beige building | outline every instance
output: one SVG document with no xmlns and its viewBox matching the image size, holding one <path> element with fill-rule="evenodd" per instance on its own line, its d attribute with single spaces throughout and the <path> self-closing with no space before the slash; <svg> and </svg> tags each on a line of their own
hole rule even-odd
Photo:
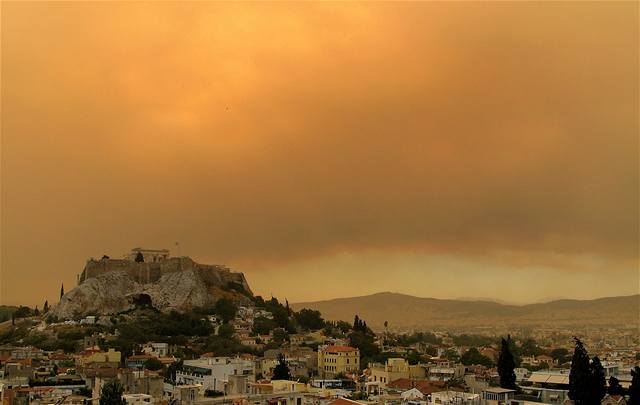
<svg viewBox="0 0 640 405">
<path fill-rule="evenodd" d="M 378 363 L 370 364 L 370 373 L 369 381 L 378 382 L 380 387 L 382 388 L 386 387 L 386 384 L 401 378 L 409 378 L 409 364 L 405 359 L 399 358 L 389 358 L 385 364 Z"/>
<path fill-rule="evenodd" d="M 106 353 L 102 351 L 97 347 L 95 348 L 87 349 L 80 357 L 76 359 L 76 365 L 81 367 L 86 366 L 90 364 L 102 363 L 107 364 L 113 364 L 117 366 L 121 361 L 121 352 L 117 351 L 110 347 Z"/>
<path fill-rule="evenodd" d="M 360 351 L 356 348 L 345 346 L 322 346 L 318 348 L 318 373 L 321 378 L 334 378 L 339 374 L 343 373 L 344 374 L 358 372 L 360 364 Z"/>
<path fill-rule="evenodd" d="M 423 365 L 410 365 L 405 359 L 399 358 L 391 358 L 387 360 L 386 364 L 376 363 L 370 364 L 369 367 L 370 372 L 369 381 L 377 384 L 379 388 L 384 388 L 391 382 L 401 379 L 421 379 L 426 377 L 426 367 Z"/>
</svg>

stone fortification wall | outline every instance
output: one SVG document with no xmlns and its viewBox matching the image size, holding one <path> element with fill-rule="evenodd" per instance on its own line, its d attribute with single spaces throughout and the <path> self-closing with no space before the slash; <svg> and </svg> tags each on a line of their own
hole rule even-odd
<svg viewBox="0 0 640 405">
<path fill-rule="evenodd" d="M 83 271 L 79 279 L 79 285 L 90 279 L 105 274 L 112 272 L 124 272 L 136 282 L 142 284 L 156 283 L 163 275 L 178 272 L 193 271 L 197 272 L 207 285 L 223 286 L 232 282 L 242 285 L 249 293 L 251 291 L 245 278 L 242 273 L 233 272 L 227 267 L 220 265 L 209 265 L 196 263 L 190 257 L 173 257 L 160 262 L 140 263 L 126 259 L 91 259 L 87 262 Z"/>
</svg>

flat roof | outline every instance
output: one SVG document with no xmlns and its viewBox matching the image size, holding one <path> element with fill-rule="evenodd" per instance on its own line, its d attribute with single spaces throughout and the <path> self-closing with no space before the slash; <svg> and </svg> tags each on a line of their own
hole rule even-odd
<svg viewBox="0 0 640 405">
<path fill-rule="evenodd" d="M 495 393 L 508 393 L 515 392 L 515 390 L 511 389 L 507 389 L 499 387 L 491 387 L 483 389 L 484 392 Z"/>
</svg>

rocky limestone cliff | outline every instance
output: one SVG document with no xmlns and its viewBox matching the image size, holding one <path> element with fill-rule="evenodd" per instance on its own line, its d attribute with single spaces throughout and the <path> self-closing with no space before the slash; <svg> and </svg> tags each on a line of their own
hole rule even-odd
<svg viewBox="0 0 640 405">
<path fill-rule="evenodd" d="M 137 305 L 150 304 L 161 311 L 176 310 L 183 311 L 193 307 L 211 305 L 224 296 L 242 302 L 248 301 L 251 291 L 242 273 L 232 272 L 226 267 L 199 264 L 187 257 L 169 259 L 162 263 L 137 263 L 133 261 L 108 259 L 98 260 L 90 260 L 85 268 L 79 285 L 64 295 L 59 304 L 52 309 L 52 313 L 60 318 L 75 318 L 91 314 L 112 314 L 132 309 Z"/>
</svg>

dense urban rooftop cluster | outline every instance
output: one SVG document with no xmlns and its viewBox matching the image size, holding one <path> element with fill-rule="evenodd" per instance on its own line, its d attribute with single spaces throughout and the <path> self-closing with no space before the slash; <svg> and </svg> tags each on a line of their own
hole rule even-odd
<svg viewBox="0 0 640 405">
<path fill-rule="evenodd" d="M 111 389 L 126 404 L 151 403 L 165 404 L 176 403 L 279 405 L 308 405 L 387 404 L 392 405 L 570 403 L 572 361 L 576 344 L 569 330 L 528 330 L 503 341 L 493 334 L 455 334 L 442 330 L 426 332 L 396 333 L 385 330 L 374 332 L 356 315 L 353 323 L 324 321 L 320 312 L 306 309 L 295 312 L 274 298 L 267 301 L 255 296 L 253 305 L 238 306 L 231 300 L 221 299 L 211 308 L 197 308 L 187 313 L 163 313 L 142 304 L 134 310 L 110 316 L 92 316 L 63 320 L 23 308 L 0 328 L 0 389 L 3 405 L 103 403 Z M 640 363 L 639 337 L 622 329 L 593 331 L 581 342 L 600 363 L 604 393 L 597 403 L 610 404 L 633 403 L 631 393 L 638 390 L 638 380 L 632 376 Z M 513 361 L 514 385 L 506 389 L 500 371 L 505 344 Z"/>
</svg>

